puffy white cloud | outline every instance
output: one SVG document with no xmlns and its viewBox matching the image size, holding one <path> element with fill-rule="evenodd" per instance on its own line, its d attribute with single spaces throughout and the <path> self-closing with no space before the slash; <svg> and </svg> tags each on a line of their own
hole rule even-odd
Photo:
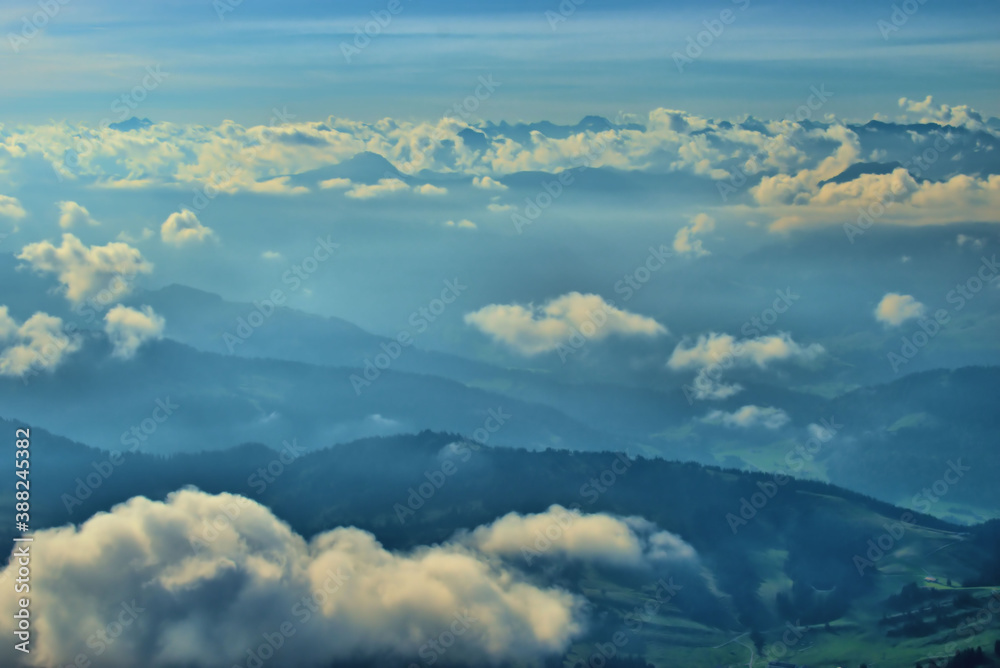
<svg viewBox="0 0 1000 668">
<path fill-rule="evenodd" d="M 793 340 L 788 333 L 738 340 L 731 335 L 711 332 L 707 335 L 701 335 L 692 346 L 689 341 L 683 341 L 677 345 L 667 364 L 673 369 L 700 368 L 732 360 L 735 364 L 754 365 L 764 370 L 771 362 L 787 360 L 800 361 L 812 361 L 825 351 L 819 343 L 803 346 Z"/>
<path fill-rule="evenodd" d="M 289 186 L 290 176 L 282 176 L 257 182 L 250 187 L 251 192 L 262 194 L 281 195 L 300 195 L 310 192 L 308 188 L 304 186 Z"/>
<path fill-rule="evenodd" d="M 322 189 L 346 189 L 351 187 L 353 183 L 349 178 L 332 178 L 330 179 L 324 180 L 319 183 L 319 187 Z"/>
<path fill-rule="evenodd" d="M 143 228 L 140 233 L 139 237 L 135 237 L 125 231 L 121 231 L 116 237 L 117 240 L 132 244 L 147 240 L 155 236 L 155 232 L 149 228 Z"/>
<path fill-rule="evenodd" d="M 970 221 L 1000 222 L 1000 175 L 990 175 L 985 178 L 959 174 L 942 181 L 917 181 L 905 168 L 898 168 L 889 174 L 863 174 L 850 181 L 811 186 L 802 182 L 794 197 L 784 202 L 774 201 L 765 203 L 764 209 L 776 219 L 770 230 L 785 231 L 793 228 L 826 225 L 854 226 L 859 233 L 874 223 L 911 226 L 962 223 Z"/>
<path fill-rule="evenodd" d="M 689 225 L 678 230 L 673 243 L 674 250 L 680 254 L 698 257 L 709 255 L 709 251 L 705 250 L 701 240 L 693 237 L 700 236 L 715 229 L 715 220 L 703 212 L 694 217 Z"/>
<path fill-rule="evenodd" d="M 89 225 L 94 226 L 101 225 L 98 221 L 94 219 L 86 208 L 76 202 L 70 201 L 61 201 L 56 203 L 60 211 L 59 224 L 62 229 L 69 229 L 78 225 Z"/>
<path fill-rule="evenodd" d="M 447 194 L 447 188 L 435 186 L 431 184 L 423 184 L 419 186 L 414 186 L 413 191 L 419 195 L 430 196 L 441 196 Z"/>
<path fill-rule="evenodd" d="M 273 261 L 282 259 L 283 257 L 281 253 L 276 251 L 271 251 L 270 250 L 262 252 L 261 257 L 266 260 Z"/>
<path fill-rule="evenodd" d="M 807 134 L 815 138 L 834 142 L 838 145 L 835 151 L 821 160 L 814 167 L 802 169 L 793 174 L 784 172 L 764 177 L 751 191 L 757 203 L 767 206 L 806 204 L 817 189 L 819 183 L 835 177 L 859 160 L 861 153 L 859 137 L 851 130 L 841 125 L 835 125 L 823 130 L 814 130 Z"/>
<path fill-rule="evenodd" d="M 513 210 L 516 208 L 514 205 L 508 204 L 491 203 L 487 205 L 488 210 L 493 213 L 505 213 Z"/>
<path fill-rule="evenodd" d="M 336 528 L 305 541 L 262 505 L 238 496 L 183 490 L 161 502 L 137 497 L 81 524 L 35 532 L 33 570 L 46 576 L 32 582 L 32 624 L 37 639 L 27 663 L 40 666 L 71 664 L 81 652 L 94 657 L 98 646 L 102 668 L 190 666 L 194 668 L 241 665 L 271 637 L 282 636 L 283 651 L 265 653 L 268 667 L 319 666 L 359 658 L 395 660 L 416 658 L 421 648 L 449 628 L 456 629 L 446 662 L 485 665 L 531 661 L 562 652 L 582 630 L 581 600 L 562 589 L 537 587 L 501 561 L 454 542 L 402 552 L 386 551 L 370 533 L 354 528 Z M 10 642 L 0 648 L 0 662 L 25 664 Z M 0 590 L 0 604 L 10 611 L 16 608 L 13 586 Z M 6 614 L 0 622 L 2 632 L 12 638 L 14 617 Z M 114 641 L 104 634 L 109 624 L 117 624 Z"/>
<path fill-rule="evenodd" d="M 165 320 L 154 312 L 151 306 L 143 306 L 138 310 L 121 305 L 117 305 L 109 310 L 105 315 L 105 331 L 113 345 L 113 356 L 123 359 L 129 359 L 133 357 L 141 345 L 147 341 L 161 339 L 165 326 Z"/>
<path fill-rule="evenodd" d="M 922 317 L 926 311 L 926 307 L 912 296 L 895 293 L 887 293 L 878 304 L 875 310 L 875 316 L 878 321 L 888 326 L 898 326 L 911 319 Z"/>
<path fill-rule="evenodd" d="M 120 298 L 131 291 L 133 279 L 138 275 L 151 273 L 153 266 L 144 259 L 140 251 L 122 242 L 115 242 L 102 246 L 86 246 L 70 232 L 62 235 L 62 244 L 58 247 L 47 241 L 26 245 L 17 257 L 29 263 L 35 271 L 55 274 L 66 290 L 66 297 L 73 302 L 80 302 L 105 291 L 111 293 L 112 298 Z"/>
<path fill-rule="evenodd" d="M 623 518 L 604 514 L 584 514 L 575 509 L 571 510 L 557 504 L 542 513 L 522 515 L 512 512 L 459 538 L 482 552 L 513 560 L 523 559 L 530 564 L 537 558 L 558 559 L 636 568 L 664 566 L 664 562 L 693 562 L 697 560 L 697 554 L 693 547 L 676 535 L 658 530 L 654 524 L 642 518 L 632 517 Z"/>
<path fill-rule="evenodd" d="M 733 412 L 726 412 L 719 410 L 710 411 L 702 420 L 709 423 L 715 423 L 732 428 L 744 428 L 761 427 L 773 430 L 778 429 L 786 425 L 790 420 L 789 416 L 783 410 L 772 407 L 761 407 L 753 405 L 746 405 Z"/>
<path fill-rule="evenodd" d="M 0 216 L 15 219 L 19 219 L 23 218 L 27 215 L 25 210 L 18 199 L 10 196 L 0 195 Z"/>
<path fill-rule="evenodd" d="M 508 190 L 508 186 L 504 185 L 503 183 L 488 176 L 484 176 L 480 177 L 474 177 L 472 182 L 474 187 L 489 190 L 500 190 L 498 191 Z"/>
<path fill-rule="evenodd" d="M 456 222 L 457 221 L 450 220 L 445 222 L 445 226 L 450 227 L 462 228 L 467 229 L 476 229 L 477 225 L 473 222 L 467 219 L 463 219 Z"/>
<path fill-rule="evenodd" d="M 960 126 L 972 129 L 983 129 L 983 118 L 981 114 L 967 105 L 951 106 L 946 104 L 934 105 L 933 96 L 929 95 L 922 101 L 916 101 L 903 97 L 898 100 L 898 104 L 903 113 L 900 118 L 901 122 L 918 123 L 938 123 L 946 125 Z"/>
<path fill-rule="evenodd" d="M 409 191 L 409 187 L 404 181 L 394 178 L 384 178 L 379 180 L 376 184 L 357 184 L 352 187 L 346 192 L 346 196 L 355 199 L 370 199 L 403 192 Z"/>
<path fill-rule="evenodd" d="M 723 371 L 730 368 L 747 367 L 768 368 L 772 363 L 786 361 L 805 364 L 815 361 L 826 352 L 821 344 L 800 345 L 787 333 L 737 340 L 733 335 L 713 333 L 702 335 L 693 343 L 688 340 L 681 341 L 675 348 L 666 366 L 674 370 L 697 370 L 693 386 L 693 397 L 699 399 L 723 399 L 734 395 L 743 389 L 740 385 L 723 383 L 720 378 Z"/>
<path fill-rule="evenodd" d="M 57 368 L 66 357 L 79 349 L 82 345 L 79 337 L 69 335 L 64 332 L 62 319 L 40 312 L 36 313 L 20 325 L 9 315 L 7 306 L 0 306 L 0 376 L 22 376 L 31 370 L 51 371 Z"/>
<path fill-rule="evenodd" d="M 980 249 L 985 246 L 987 239 L 972 237 L 962 234 L 958 234 L 956 238 L 956 242 L 959 247 L 964 247 L 967 243 L 976 249 Z"/>
<path fill-rule="evenodd" d="M 200 222 L 195 213 L 187 209 L 171 214 L 161 226 L 160 234 L 163 242 L 178 247 L 203 242 L 214 237 L 214 232 Z"/>
<path fill-rule="evenodd" d="M 576 337 L 599 340 L 614 334 L 630 336 L 654 336 L 667 333 L 667 329 L 653 319 L 619 309 L 606 302 L 598 295 L 573 292 L 554 299 L 540 307 L 517 305 L 490 305 L 465 316 L 465 322 L 525 355 L 533 355 L 554 350 Z"/>
</svg>

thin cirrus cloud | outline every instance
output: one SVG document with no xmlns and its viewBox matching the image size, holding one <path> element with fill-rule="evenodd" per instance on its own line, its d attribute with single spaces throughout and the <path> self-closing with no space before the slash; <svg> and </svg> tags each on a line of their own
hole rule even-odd
<svg viewBox="0 0 1000 668">
<path fill-rule="evenodd" d="M 887 293 L 880 301 L 874 312 L 876 319 L 884 325 L 891 327 L 897 327 L 909 320 L 920 318 L 926 314 L 926 306 L 910 295 L 895 293 Z"/>
<path fill-rule="evenodd" d="M 137 275 L 152 273 L 153 265 L 144 259 L 140 251 L 123 242 L 114 242 L 101 246 L 86 246 L 71 233 L 63 233 L 61 245 L 57 246 L 48 241 L 37 242 L 24 246 L 17 258 L 27 262 L 36 272 L 55 274 L 65 290 L 65 295 L 70 302 L 79 303 L 106 290 L 120 297 L 131 291 L 132 281 Z"/>
<path fill-rule="evenodd" d="M 105 331 L 113 346 L 112 355 L 120 359 L 131 359 L 144 342 L 161 339 L 165 328 L 165 322 L 164 318 L 156 314 L 150 306 L 143 306 L 139 309 L 130 308 L 119 304 L 109 310 L 105 315 Z"/>
<path fill-rule="evenodd" d="M 9 315 L 7 306 L 0 306 L 0 376 L 19 377 L 31 371 L 53 371 L 71 354 L 79 350 L 82 344 L 79 338 L 65 333 L 62 319 L 40 312 L 36 313 L 22 323 L 18 323 Z"/>
<path fill-rule="evenodd" d="M 652 337 L 668 333 L 667 328 L 648 317 L 618 309 L 598 295 L 572 292 L 549 301 L 540 306 L 513 304 L 492 304 L 465 315 L 465 322 L 497 341 L 503 343 L 520 354 L 530 356 L 552 351 L 580 336 L 593 340 L 600 340 L 612 335 Z"/>
</svg>

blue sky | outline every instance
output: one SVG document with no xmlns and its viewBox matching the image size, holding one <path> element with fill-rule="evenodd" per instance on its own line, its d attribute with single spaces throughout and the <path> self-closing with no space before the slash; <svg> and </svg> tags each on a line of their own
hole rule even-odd
<svg viewBox="0 0 1000 668">
<path fill-rule="evenodd" d="M 587 114 L 643 113 L 655 107 L 677 108 L 712 117 L 783 117 L 800 104 L 811 86 L 824 84 L 836 94 L 826 111 L 847 118 L 870 117 L 904 96 L 967 104 L 996 116 L 995 82 L 1000 76 L 1000 6 L 985 2 L 950 4 L 928 0 L 884 39 L 878 22 L 892 20 L 892 2 L 818 4 L 746 0 L 706 3 L 605 2 L 589 0 L 551 23 L 559 2 L 512 2 L 475 6 L 449 2 L 403 1 L 391 22 L 348 62 L 342 50 L 373 12 L 385 12 L 388 1 L 345 3 L 244 1 L 221 14 L 210 0 L 157 3 L 84 2 L 71 0 L 15 51 L 10 42 L 39 11 L 37 3 L 6 3 L 0 13 L 3 28 L 0 115 L 7 123 L 55 120 L 100 121 L 115 99 L 139 83 L 150 65 L 170 75 L 137 108 L 138 115 L 179 122 L 213 123 L 224 117 L 248 124 L 265 123 L 272 107 L 286 107 L 301 119 L 319 120 L 331 114 L 368 121 L 384 117 L 431 119 L 471 92 L 479 75 L 491 74 L 503 84 L 502 93 L 483 103 L 476 113 L 482 119 L 574 121 Z M 707 43 L 702 54 L 679 71 L 672 58 L 724 11 L 732 11 L 731 22 Z"/>
</svg>

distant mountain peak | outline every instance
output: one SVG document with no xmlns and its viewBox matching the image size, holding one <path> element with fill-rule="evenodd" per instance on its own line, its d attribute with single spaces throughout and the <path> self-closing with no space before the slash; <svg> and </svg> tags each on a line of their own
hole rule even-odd
<svg viewBox="0 0 1000 668">
<path fill-rule="evenodd" d="M 119 131 L 132 131 L 145 129 L 152 126 L 154 123 L 147 118 L 139 118 L 134 116 L 126 120 L 116 123 L 112 123 L 108 125 L 109 128 Z"/>
</svg>

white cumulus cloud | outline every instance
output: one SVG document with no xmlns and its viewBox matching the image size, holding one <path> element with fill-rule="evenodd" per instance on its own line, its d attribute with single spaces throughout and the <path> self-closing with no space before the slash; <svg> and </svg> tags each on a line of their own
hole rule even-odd
<svg viewBox="0 0 1000 668">
<path fill-rule="evenodd" d="M 347 197 L 355 199 L 369 199 L 376 198 L 408 191 L 409 187 L 404 181 L 394 178 L 384 178 L 379 180 L 376 184 L 357 184 L 352 187 L 345 193 Z"/>
<path fill-rule="evenodd" d="M 7 306 L 0 306 L 0 376 L 22 376 L 30 370 L 52 371 L 59 366 L 65 357 L 78 350 L 81 345 L 79 338 L 65 333 L 62 319 L 40 312 L 36 313 L 19 325 L 9 314 Z"/>
<path fill-rule="evenodd" d="M 431 184 L 425 184 L 418 186 L 414 186 L 413 191 L 419 195 L 432 196 L 439 196 L 447 194 L 447 188 L 435 186 Z"/>
<path fill-rule="evenodd" d="M 105 331 L 113 345 L 113 356 L 123 359 L 129 359 L 133 357 L 141 345 L 147 341 L 161 339 L 165 326 L 164 318 L 156 314 L 150 306 L 143 306 L 138 310 L 121 305 L 117 305 L 109 310 L 105 315 Z"/>
<path fill-rule="evenodd" d="M 722 399 L 736 394 L 743 389 L 741 385 L 723 383 L 720 378 L 723 371 L 730 368 L 741 368 L 754 367 L 765 369 L 775 362 L 787 361 L 804 364 L 817 360 L 826 351 L 821 344 L 801 345 L 793 340 L 790 334 L 786 333 L 739 340 L 731 335 L 711 332 L 707 335 L 702 335 L 693 343 L 689 340 L 681 341 L 675 348 L 666 366 L 674 370 L 698 370 L 693 385 L 695 399 Z"/>
<path fill-rule="evenodd" d="M 161 226 L 161 238 L 163 242 L 177 247 L 203 242 L 213 237 L 215 232 L 202 224 L 193 211 L 185 210 L 171 214 Z"/>
<path fill-rule="evenodd" d="M 0 195 L 0 216 L 15 219 L 19 219 L 23 218 L 27 215 L 25 210 L 18 199 L 10 196 Z"/>
<path fill-rule="evenodd" d="M 66 297 L 73 302 L 80 302 L 108 290 L 114 297 L 121 297 L 131 291 L 132 281 L 137 274 L 150 274 L 154 266 L 144 259 L 140 251 L 122 242 L 115 242 L 102 246 L 86 246 L 71 233 L 64 233 L 60 247 L 46 241 L 26 245 L 17 257 L 29 263 L 35 271 L 55 274 L 66 291 Z"/>
<path fill-rule="evenodd" d="M 497 190 L 501 191 L 509 189 L 508 187 L 499 181 L 494 179 L 489 176 L 484 176 L 480 177 L 474 177 L 472 182 L 474 187 L 489 190 Z"/>
<path fill-rule="evenodd" d="M 875 316 L 878 321 L 888 326 L 898 326 L 911 319 L 922 317 L 926 312 L 926 307 L 912 296 L 895 293 L 887 293 L 879 303 L 875 310 Z"/>
<path fill-rule="evenodd" d="M 714 219 L 703 213 L 699 213 L 692 219 L 690 225 L 681 228 L 676 234 L 673 244 L 674 250 L 682 255 L 691 255 L 697 257 L 705 256 L 711 254 L 703 246 L 702 240 L 696 238 L 714 230 L 715 224 Z"/>
<path fill-rule="evenodd" d="M 94 219 L 86 208 L 79 204 L 73 201 L 59 201 L 57 205 L 60 211 L 59 224 L 62 229 L 69 229 L 75 226 L 84 225 L 96 226 L 101 224 Z"/>
<path fill-rule="evenodd" d="M 533 355 L 554 350 L 574 338 L 582 336 L 586 339 L 600 340 L 612 335 L 651 337 L 667 333 L 667 328 L 648 317 L 621 310 L 606 302 L 598 295 L 572 292 L 549 301 L 540 307 L 533 306 L 492 304 L 465 315 L 465 322 L 524 355 Z"/>
<path fill-rule="evenodd" d="M 35 532 L 32 568 L 46 577 L 33 580 L 31 618 L 36 640 L 27 664 L 41 666 L 72 664 L 79 653 L 101 646 L 101 668 L 164 668 L 181 665 L 196 668 L 241 665 L 266 642 L 264 635 L 282 635 L 288 651 L 269 653 L 267 665 L 275 668 L 328 665 L 361 658 L 392 663 L 416 658 L 424 645 L 449 628 L 455 629 L 447 660 L 476 666 L 532 662 L 563 651 L 582 631 L 581 599 L 561 589 L 539 587 L 496 559 L 454 542 L 401 552 L 387 551 L 370 533 L 350 527 L 332 529 L 306 540 L 257 502 L 229 494 L 211 495 L 190 489 L 173 493 L 163 502 L 137 497 L 76 527 L 68 526 Z M 24 665 L 25 661 L 9 642 L 0 647 L 0 663 Z M 4 587 L 0 594 L 3 609 L 16 610 L 14 587 Z M 13 639 L 14 617 L 0 618 L 0 631 Z M 122 625 L 112 643 L 102 633 L 112 621 Z M 12 561 L 5 576 L 18 566 Z"/>
<path fill-rule="evenodd" d="M 522 515 L 512 512 L 487 525 L 479 527 L 461 538 L 482 552 L 516 560 L 524 558 L 529 564 L 536 558 L 553 558 L 635 568 L 662 566 L 664 562 L 675 561 L 691 562 L 697 559 L 697 553 L 693 547 L 678 536 L 658 529 L 650 521 L 636 517 L 618 517 L 605 514 L 587 514 L 555 504 L 543 513 Z"/>
</svg>

